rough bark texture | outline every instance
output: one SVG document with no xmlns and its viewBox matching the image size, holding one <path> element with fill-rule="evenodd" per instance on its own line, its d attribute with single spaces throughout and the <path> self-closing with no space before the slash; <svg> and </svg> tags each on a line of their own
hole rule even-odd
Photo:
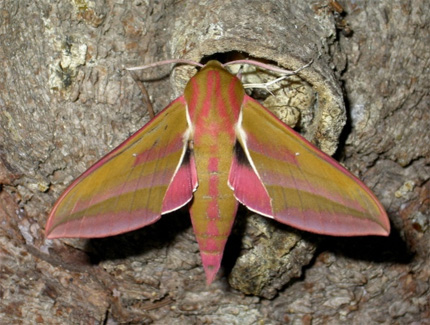
<svg viewBox="0 0 430 325">
<path fill-rule="evenodd" d="M 3 1 L 0 11 L 0 210 L 0 323 L 168 323 L 179 324 L 202 323 L 250 324 L 261 322 L 268 324 L 290 323 L 430 323 L 430 225 L 429 221 L 430 199 L 430 98 L 429 94 L 430 14 L 425 1 L 386 1 L 372 2 L 340 1 L 348 15 L 338 13 L 336 3 L 293 1 L 260 1 L 209 2 L 193 1 L 123 1 Z M 206 56 L 222 58 L 219 52 L 239 53 L 272 61 L 292 70 L 316 57 L 314 65 L 299 75 L 319 98 L 311 123 L 300 128 L 309 138 L 334 152 L 343 120 L 344 108 L 339 85 L 342 81 L 347 117 L 338 157 L 376 193 L 389 213 L 393 228 L 390 238 L 327 238 L 295 232 L 258 217 L 247 218 L 241 215 L 227 247 L 223 273 L 211 287 L 206 287 L 196 242 L 186 213 L 170 214 L 152 226 L 129 234 L 98 240 L 45 240 L 43 230 L 50 208 L 69 182 L 147 121 L 138 88 L 123 67 L 175 57 L 184 57 L 199 60 Z M 174 98 L 169 81 L 162 79 L 147 84 L 154 104 L 158 111 Z M 317 255 L 299 278 L 285 286 L 312 257 L 316 246 Z M 260 296 L 247 296 L 232 288 L 230 284 L 245 292 Z M 156 71 L 144 75 L 161 75 Z M 270 254 L 280 254 L 278 260 Z"/>
</svg>

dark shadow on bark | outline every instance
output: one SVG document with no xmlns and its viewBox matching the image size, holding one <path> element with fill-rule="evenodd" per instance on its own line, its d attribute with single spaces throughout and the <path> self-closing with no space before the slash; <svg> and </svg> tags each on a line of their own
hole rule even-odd
<svg viewBox="0 0 430 325">
<path fill-rule="evenodd" d="M 112 260 L 125 258 L 140 255 L 151 250 L 161 249 L 171 244 L 174 238 L 191 226 L 191 222 L 188 211 L 184 209 L 164 215 L 158 221 L 153 224 L 137 230 L 120 235 L 103 238 L 89 239 L 87 249 L 92 252 L 90 255 L 92 264 L 97 264 L 106 260 Z"/>
<path fill-rule="evenodd" d="M 402 239 L 398 231 L 391 224 L 391 232 L 388 237 L 376 236 L 350 237 L 327 237 L 318 248 L 318 253 L 326 250 L 334 252 L 352 259 L 369 261 L 377 263 L 387 263 L 389 262 L 403 264 L 408 264 L 413 260 L 414 254 L 408 246 L 406 242 Z"/>
<path fill-rule="evenodd" d="M 242 205 L 239 205 L 239 207 L 233 227 L 231 234 L 228 239 L 225 249 L 222 262 L 222 266 L 225 276 L 228 277 L 237 260 L 240 255 L 242 248 L 242 239 L 245 234 L 246 224 L 246 218 L 249 213 L 248 209 Z"/>
</svg>

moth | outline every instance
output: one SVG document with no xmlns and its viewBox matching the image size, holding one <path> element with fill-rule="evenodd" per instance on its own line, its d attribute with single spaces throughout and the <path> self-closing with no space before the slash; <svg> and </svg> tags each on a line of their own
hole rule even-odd
<svg viewBox="0 0 430 325">
<path fill-rule="evenodd" d="M 338 236 L 389 235 L 390 225 L 386 212 L 374 194 L 358 179 L 336 162 L 278 119 L 258 102 L 246 94 L 241 81 L 217 61 L 209 61 L 188 83 L 182 95 L 170 104 L 141 129 L 87 170 L 68 187 L 55 204 L 46 225 L 47 238 L 72 237 L 104 237 L 131 231 L 154 223 L 163 215 L 188 205 L 208 285 L 213 281 L 220 267 L 225 245 L 232 228 L 239 203 L 261 215 L 299 229 L 320 234 Z"/>
</svg>

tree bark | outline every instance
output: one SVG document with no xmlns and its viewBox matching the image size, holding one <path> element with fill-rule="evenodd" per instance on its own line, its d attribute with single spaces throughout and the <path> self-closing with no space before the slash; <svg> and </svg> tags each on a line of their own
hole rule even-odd
<svg viewBox="0 0 430 325">
<path fill-rule="evenodd" d="M 95 1 L 17 1 L 5 0 L 0 15 L 0 57 L 3 66 L 0 79 L 0 323 L 105 323 L 112 321 L 123 323 L 268 323 L 368 323 L 382 322 L 412 323 L 430 318 L 430 261 L 428 247 L 430 240 L 430 159 L 429 62 L 430 51 L 429 14 L 424 1 L 337 2 L 331 1 L 193 1 L 135 2 Z M 95 240 L 45 240 L 44 227 L 50 208 L 68 184 L 93 163 L 128 137 L 148 120 L 138 87 L 124 68 L 171 58 L 186 58 L 203 62 L 209 59 L 229 60 L 238 56 L 260 59 L 294 70 L 313 59 L 313 64 L 300 72 L 296 79 L 311 97 L 290 108 L 302 114 L 296 128 L 330 155 L 338 148 L 336 157 L 373 190 L 388 211 L 393 229 L 389 238 L 330 238 L 298 232 L 257 216 L 245 217 L 246 212 L 240 213 L 223 261 L 224 271 L 211 286 L 206 287 L 198 250 L 187 213 L 182 211 L 165 216 L 152 226 L 125 235 Z M 157 112 L 167 105 L 180 91 L 180 76 L 188 73 L 177 69 L 171 82 L 166 78 L 145 83 Z M 280 242 L 284 260 L 276 261 L 269 256 Z M 142 73 L 141 78 L 159 76 L 168 68 Z M 250 264 L 250 256 L 259 257 L 254 265 Z"/>
</svg>

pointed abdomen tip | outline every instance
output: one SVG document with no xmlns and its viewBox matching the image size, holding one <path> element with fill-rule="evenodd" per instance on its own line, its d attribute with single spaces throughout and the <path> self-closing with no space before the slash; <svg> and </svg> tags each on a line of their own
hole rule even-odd
<svg viewBox="0 0 430 325">
<path fill-rule="evenodd" d="M 205 271 L 206 277 L 206 281 L 207 285 L 209 285 L 213 282 L 220 267 L 221 262 L 222 258 L 222 253 L 220 254 L 209 254 L 202 252 L 201 255 L 202 263 Z"/>
</svg>

